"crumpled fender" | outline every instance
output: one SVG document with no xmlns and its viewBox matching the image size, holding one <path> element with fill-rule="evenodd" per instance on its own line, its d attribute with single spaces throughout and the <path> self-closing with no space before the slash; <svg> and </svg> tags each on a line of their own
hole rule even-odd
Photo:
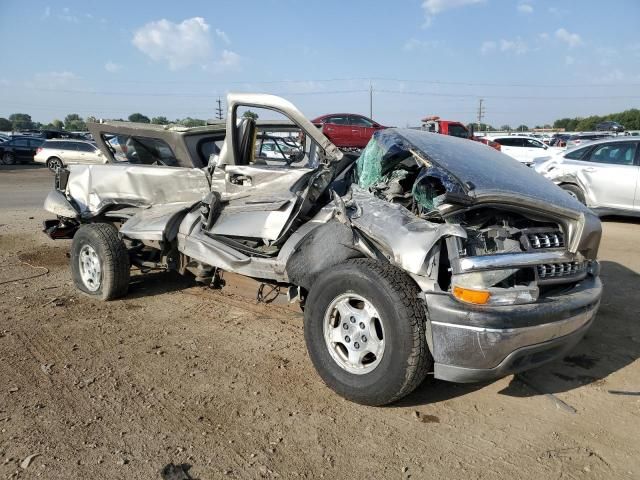
<svg viewBox="0 0 640 480">
<path fill-rule="evenodd" d="M 364 234 L 367 238 L 373 241 L 390 262 L 410 273 L 421 274 L 427 257 L 432 248 L 442 239 L 449 236 L 467 238 L 467 234 L 462 226 L 454 224 L 429 222 L 414 215 L 401 205 L 390 203 L 375 196 L 356 185 L 352 185 L 352 198 L 346 205 L 354 207 L 349 216 L 351 224 Z"/>
</svg>

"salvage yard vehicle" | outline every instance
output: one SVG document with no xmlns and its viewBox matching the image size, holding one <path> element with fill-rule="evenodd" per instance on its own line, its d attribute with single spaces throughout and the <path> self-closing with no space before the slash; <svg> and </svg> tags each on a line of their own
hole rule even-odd
<svg viewBox="0 0 640 480">
<path fill-rule="evenodd" d="M 44 138 L 25 136 L 15 136 L 8 140 L 0 144 L 0 157 L 1 163 L 8 165 L 13 165 L 17 163 L 27 163 L 32 162 L 37 150 L 44 142 Z"/>
<path fill-rule="evenodd" d="M 640 140 L 627 136 L 591 142 L 585 146 L 548 156 L 537 158 L 534 163 L 535 170 L 558 185 L 575 198 L 599 215 L 617 215 L 640 216 L 640 157 Z"/>
<path fill-rule="evenodd" d="M 107 160 L 94 142 L 79 140 L 47 140 L 38 148 L 33 162 L 44 164 L 52 171 L 67 165 L 76 164 L 104 164 Z"/>
<path fill-rule="evenodd" d="M 436 378 L 460 382 L 484 381 L 532 368 L 562 355 L 580 340 L 593 321 L 602 295 L 597 254 L 602 230 L 598 218 L 579 202 L 529 168 L 491 148 L 469 140 L 408 129 L 387 129 L 376 132 L 358 159 L 342 152 L 287 100 L 266 94 L 229 94 L 226 128 L 206 162 L 196 145 L 213 141 L 211 130 L 182 131 L 129 124 L 131 134 L 164 140 L 180 164 L 195 168 L 171 168 L 161 165 L 79 165 L 57 171 L 55 188 L 45 200 L 45 209 L 58 217 L 45 222 L 45 232 L 53 238 L 73 238 L 69 263 L 77 290 L 96 299 L 110 300 L 127 294 L 131 265 L 193 273 L 198 281 L 215 283 L 222 271 L 238 273 L 285 289 L 304 309 L 304 334 L 309 356 L 326 385 L 347 399 L 369 405 L 385 405 L 410 394 L 431 371 Z M 282 113 L 300 133 L 301 153 L 272 164 L 255 156 L 256 138 L 264 134 L 254 120 L 239 115 L 245 108 L 260 108 Z M 106 156 L 113 156 L 104 139 L 122 132 L 123 127 L 107 123 L 88 126 Z"/>
<path fill-rule="evenodd" d="M 324 135 L 335 145 L 340 148 L 349 149 L 357 149 L 365 147 L 374 133 L 379 130 L 388 128 L 364 116 L 358 114 L 340 113 L 335 114 L 326 114 L 312 120 L 312 123 L 321 129 Z"/>
</svg>

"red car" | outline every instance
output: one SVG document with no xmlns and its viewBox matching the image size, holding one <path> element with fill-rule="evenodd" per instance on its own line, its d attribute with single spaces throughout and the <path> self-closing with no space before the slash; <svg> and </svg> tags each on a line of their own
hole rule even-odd
<svg viewBox="0 0 640 480">
<path fill-rule="evenodd" d="M 315 125 L 322 129 L 323 134 L 329 138 L 338 148 L 364 148 L 375 131 L 388 128 L 362 115 L 345 113 L 336 113 L 334 114 L 327 114 L 312 120 Z"/>
</svg>

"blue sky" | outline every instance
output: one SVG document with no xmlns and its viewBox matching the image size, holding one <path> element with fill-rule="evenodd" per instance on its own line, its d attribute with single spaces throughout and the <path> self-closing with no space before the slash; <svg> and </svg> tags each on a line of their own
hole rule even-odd
<svg viewBox="0 0 640 480">
<path fill-rule="evenodd" d="M 136 110 L 150 116 L 213 118 L 216 97 L 230 91 L 259 91 L 280 94 L 294 102 L 309 117 L 336 111 L 369 113 L 369 84 L 374 89 L 374 119 L 389 125 L 416 125 L 425 114 L 465 121 L 475 120 L 479 97 L 484 99 L 486 122 L 495 125 L 542 124 L 560 117 L 607 113 L 640 106 L 640 41 L 637 32 L 640 21 L 640 1 L 621 0 L 607 4 L 600 1 L 487 0 L 345 1 L 302 2 L 293 0 L 160 2 L 84 1 L 45 2 L 0 0 L 0 44 L 4 45 L 0 73 L 0 117 L 16 112 L 30 113 L 35 120 L 46 122 L 72 112 L 106 118 L 125 117 Z"/>
</svg>

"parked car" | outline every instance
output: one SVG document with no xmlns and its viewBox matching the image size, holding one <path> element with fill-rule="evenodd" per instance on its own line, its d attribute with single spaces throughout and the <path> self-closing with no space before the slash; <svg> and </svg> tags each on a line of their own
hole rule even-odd
<svg viewBox="0 0 640 480">
<path fill-rule="evenodd" d="M 636 216 L 640 216 L 640 191 L 637 187 L 640 183 L 640 140 L 632 137 L 621 137 L 591 142 L 585 146 L 572 149 L 557 155 L 536 159 L 534 169 L 564 189 L 572 196 L 600 215 L 618 214 Z"/>
<path fill-rule="evenodd" d="M 490 136 L 485 138 L 500 145 L 500 151 L 505 154 L 517 160 L 522 163 L 529 165 L 533 162 L 534 158 L 541 156 L 544 151 L 550 148 L 539 140 L 528 136 L 512 135 L 506 135 L 504 136 Z"/>
<path fill-rule="evenodd" d="M 34 160 L 37 163 L 46 164 L 49 169 L 53 171 L 64 166 L 74 164 L 103 164 L 107 162 L 107 158 L 102 154 L 100 150 L 94 142 L 79 140 L 68 140 L 54 139 L 45 141 L 37 150 Z"/>
<path fill-rule="evenodd" d="M 625 131 L 625 128 L 620 123 L 613 121 L 606 121 L 596 124 L 596 131 L 606 131 L 610 132 L 621 133 Z"/>
<path fill-rule="evenodd" d="M 373 134 L 373 133 L 386 127 L 362 115 L 343 113 L 338 114 L 327 114 L 313 119 L 312 123 L 321 128 L 324 135 L 335 145 L 340 148 L 364 148 Z"/>
<path fill-rule="evenodd" d="M 4 164 L 11 165 L 18 163 L 27 163 L 33 161 L 37 150 L 45 140 L 41 138 L 25 136 L 20 135 L 12 138 L 0 144 L 0 158 Z"/>
<path fill-rule="evenodd" d="M 0 143 L 3 143 L 9 140 L 10 140 L 11 137 L 9 135 L 1 134 L 0 135 Z"/>
<path fill-rule="evenodd" d="M 442 379 L 460 382 L 482 381 L 528 369 L 564 355 L 591 326 L 602 295 L 597 254 L 601 233 L 600 221 L 586 207 L 546 179 L 494 149 L 470 140 L 409 129 L 387 129 L 376 132 L 359 158 L 343 153 L 288 101 L 268 94 L 229 94 L 226 131 L 221 148 L 202 169 L 151 165 L 74 165 L 56 172 L 55 188 L 47 197 L 44 208 L 58 218 L 45 221 L 45 231 L 53 238 L 73 238 L 69 263 L 75 288 L 94 299 L 108 300 L 127 294 L 131 266 L 195 273 L 197 280 L 216 285 L 223 270 L 245 275 L 288 291 L 288 297 L 304 305 L 304 335 L 310 358 L 325 383 L 343 397 L 365 404 L 382 405 L 401 399 L 419 385 L 429 372 Z M 294 161 L 266 166 L 255 157 L 256 140 L 263 132 L 252 118 L 239 119 L 238 111 L 248 107 L 273 110 L 291 119 L 301 138 L 302 154 Z M 198 164 L 185 139 L 191 132 L 140 127 L 132 130 L 148 138 L 163 139 L 181 165 Z M 104 139 L 122 128 L 105 123 L 88 125 L 106 157 L 113 154 Z"/>
<path fill-rule="evenodd" d="M 611 137 L 612 135 L 609 133 L 601 132 L 599 133 L 595 132 L 585 132 L 581 133 L 572 134 L 566 141 L 566 147 L 571 148 L 579 146 L 586 143 Z"/>
</svg>

